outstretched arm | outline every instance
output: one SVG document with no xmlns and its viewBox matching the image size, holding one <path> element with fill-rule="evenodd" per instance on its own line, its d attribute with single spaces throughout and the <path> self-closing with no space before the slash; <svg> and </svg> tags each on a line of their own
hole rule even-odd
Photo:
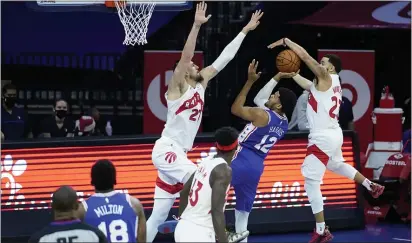
<svg viewBox="0 0 412 243">
<path fill-rule="evenodd" d="M 307 52 L 304 48 L 287 38 L 283 38 L 283 39 L 277 41 L 268 46 L 268 48 L 274 48 L 274 47 L 282 45 L 287 46 L 298 55 L 300 59 L 304 62 L 315 75 L 320 82 L 324 81 L 331 82 L 331 78 L 326 69 L 307 53 Z"/>
<path fill-rule="evenodd" d="M 241 118 L 248 121 L 252 122 L 255 126 L 259 127 L 266 126 L 269 120 L 269 117 L 266 111 L 261 108 L 257 107 L 248 107 L 244 106 L 248 92 L 253 85 L 256 80 L 260 77 L 261 73 L 256 73 L 257 68 L 259 63 L 254 60 L 250 64 L 248 70 L 248 79 L 237 97 L 232 105 L 231 110 L 232 114 Z"/>
<path fill-rule="evenodd" d="M 296 73 L 286 73 L 280 72 L 275 75 L 258 93 L 254 99 L 254 103 L 259 107 L 261 108 L 265 108 L 265 104 L 268 100 L 273 91 L 280 79 L 285 78 L 290 78 L 296 76 L 299 72 L 299 71 Z"/>
<path fill-rule="evenodd" d="M 305 90 L 310 90 L 310 88 L 313 83 L 313 82 L 305 78 L 298 74 L 299 75 L 294 76 L 293 78 L 296 83 L 302 88 Z"/>
<path fill-rule="evenodd" d="M 189 35 L 182 52 L 181 57 L 175 69 L 171 80 L 168 85 L 168 89 L 167 94 L 169 100 L 175 100 L 181 97 L 182 93 L 186 91 L 188 85 L 185 80 L 185 74 L 191 63 L 192 58 L 193 58 L 196 45 L 196 42 L 199 31 L 202 24 L 207 22 L 211 16 L 205 17 L 205 13 L 208 5 L 203 2 L 196 5 L 196 9 L 195 20 Z"/>
<path fill-rule="evenodd" d="M 210 185 L 212 189 L 211 210 L 212 219 L 213 225 L 218 242 L 226 242 L 228 241 L 225 229 L 226 229 L 225 217 L 224 213 L 224 209 L 226 201 L 226 193 L 232 177 L 232 172 L 230 168 L 225 164 L 220 164 L 213 169 L 211 173 L 210 180 Z"/>
<path fill-rule="evenodd" d="M 204 80 L 201 84 L 206 88 L 209 81 L 210 80 L 226 67 L 227 64 L 234 58 L 242 43 L 248 32 L 255 29 L 260 23 L 259 21 L 263 14 L 264 13 L 259 10 L 252 14 L 252 16 L 250 21 L 242 30 L 224 49 L 218 58 L 214 62 L 213 64 L 207 67 L 201 71 L 201 75 L 203 76 Z"/>
</svg>

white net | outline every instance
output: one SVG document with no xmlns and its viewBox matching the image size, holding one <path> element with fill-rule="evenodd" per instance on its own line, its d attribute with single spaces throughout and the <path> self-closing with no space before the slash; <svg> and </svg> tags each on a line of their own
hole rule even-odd
<svg viewBox="0 0 412 243">
<path fill-rule="evenodd" d="M 124 27 L 125 33 L 125 38 L 123 42 L 124 45 L 143 45 L 147 43 L 146 34 L 147 34 L 149 22 L 156 4 L 155 2 L 129 1 L 115 1 L 115 5 L 117 9 L 120 20 Z"/>
</svg>

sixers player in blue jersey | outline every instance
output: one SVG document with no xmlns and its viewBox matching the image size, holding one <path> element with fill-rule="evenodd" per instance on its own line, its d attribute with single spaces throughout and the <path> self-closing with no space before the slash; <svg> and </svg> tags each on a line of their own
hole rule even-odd
<svg viewBox="0 0 412 243">
<path fill-rule="evenodd" d="M 113 189 L 116 182 L 116 170 L 112 162 L 108 160 L 98 160 L 93 166 L 91 172 L 91 182 L 95 189 L 95 193 L 86 200 L 81 202 L 78 215 L 84 222 L 101 230 L 106 235 L 108 242 L 146 242 L 146 219 L 144 213 L 143 207 L 139 200 L 125 193 L 118 192 Z"/>
<path fill-rule="evenodd" d="M 258 107 L 248 107 L 244 106 L 247 94 L 255 81 L 259 79 L 261 73 L 256 73 L 258 62 L 253 60 L 248 69 L 248 80 L 234 102 L 231 108 L 232 114 L 250 122 L 244 129 L 239 137 L 239 147 L 235 155 L 231 165 L 232 169 L 232 186 L 234 187 L 236 198 L 235 222 L 236 232 L 242 232 L 247 230 L 248 217 L 252 209 L 259 181 L 264 169 L 264 161 L 269 151 L 277 141 L 283 138 L 288 129 L 288 120 L 291 116 L 297 99 L 295 94 L 291 90 L 284 88 L 280 88 L 277 92 L 272 95 L 271 94 L 278 81 L 282 78 L 290 77 L 291 74 L 279 73 L 264 86 L 257 95 L 254 100 Z M 247 241 L 246 238 L 242 243 Z"/>
</svg>

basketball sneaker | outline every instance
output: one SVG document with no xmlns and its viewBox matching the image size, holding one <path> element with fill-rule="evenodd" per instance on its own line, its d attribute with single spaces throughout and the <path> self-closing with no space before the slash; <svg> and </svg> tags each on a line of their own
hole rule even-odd
<svg viewBox="0 0 412 243">
<path fill-rule="evenodd" d="M 229 243 L 239 242 L 245 239 L 249 236 L 249 231 L 246 230 L 246 231 L 239 233 L 231 232 L 227 232 L 227 236 L 228 240 Z"/>
<path fill-rule="evenodd" d="M 333 239 L 333 235 L 330 232 L 327 226 L 326 226 L 323 234 L 321 235 L 316 232 L 316 228 L 313 233 L 312 238 L 309 242 L 310 243 L 324 243 L 329 242 Z"/>
</svg>

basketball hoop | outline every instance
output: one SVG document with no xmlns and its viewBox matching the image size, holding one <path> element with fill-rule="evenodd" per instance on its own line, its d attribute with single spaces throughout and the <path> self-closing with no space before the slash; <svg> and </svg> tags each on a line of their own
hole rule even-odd
<svg viewBox="0 0 412 243">
<path fill-rule="evenodd" d="M 154 1 L 144 1 L 133 0 L 129 1 L 106 1 L 106 7 L 113 7 L 115 6 L 118 12 L 119 18 L 124 27 L 125 33 L 125 38 L 123 42 L 124 45 L 143 45 L 147 43 L 146 34 L 147 36 L 148 26 L 154 9 L 156 4 Z"/>
</svg>

